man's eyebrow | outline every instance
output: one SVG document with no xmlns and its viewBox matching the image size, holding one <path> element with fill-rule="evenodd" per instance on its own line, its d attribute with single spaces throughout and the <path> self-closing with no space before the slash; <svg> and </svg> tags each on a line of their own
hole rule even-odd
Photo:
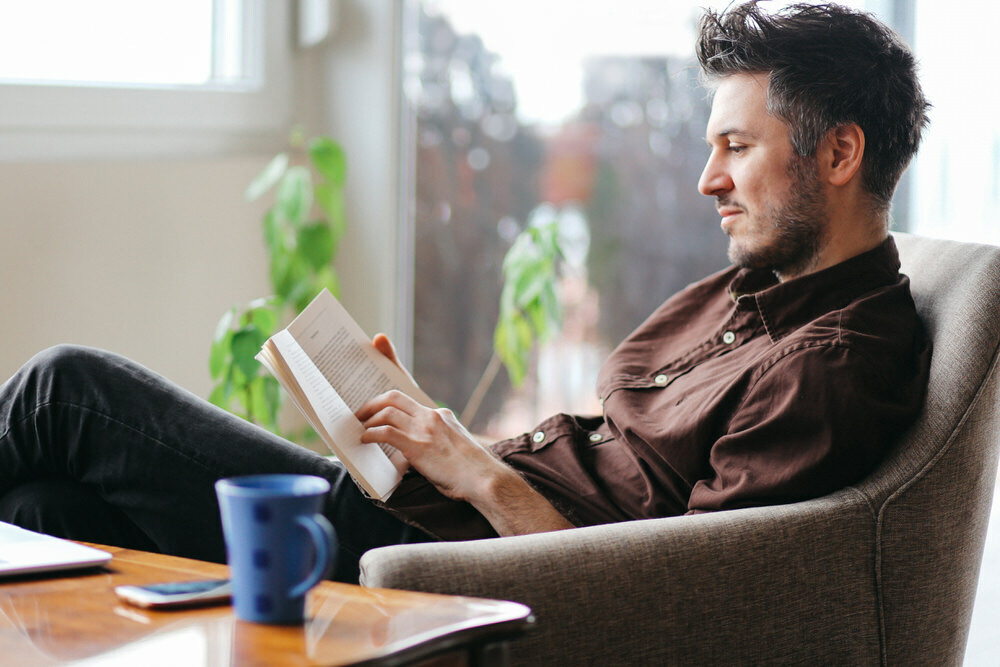
<svg viewBox="0 0 1000 667">
<path fill-rule="evenodd" d="M 730 135 L 733 134 L 750 139 L 757 139 L 758 135 L 748 130 L 742 130 L 737 127 L 732 127 L 727 130 L 723 130 L 714 136 L 716 136 L 724 139 Z"/>
<path fill-rule="evenodd" d="M 718 137 L 719 138 L 725 138 L 731 135 L 736 135 L 751 139 L 759 139 L 758 135 L 750 131 L 737 128 L 730 128 L 717 132 L 712 138 Z M 711 144 L 711 138 L 706 135 L 705 140 L 706 144 Z"/>
</svg>

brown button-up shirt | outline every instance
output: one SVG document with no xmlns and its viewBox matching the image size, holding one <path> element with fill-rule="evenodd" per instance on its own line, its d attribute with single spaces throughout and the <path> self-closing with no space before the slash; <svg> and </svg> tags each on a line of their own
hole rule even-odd
<svg viewBox="0 0 1000 667">
<path fill-rule="evenodd" d="M 770 272 L 731 268 L 690 286 L 667 301 L 611 354 L 600 372 L 597 388 L 605 411 L 601 417 L 557 415 L 544 421 L 533 432 L 495 444 L 493 449 L 577 526 L 788 502 L 820 496 L 859 480 L 873 468 L 890 444 L 918 414 L 926 383 L 930 351 L 911 298 L 908 279 L 900 274 L 896 246 L 890 237 L 880 247 L 827 269 L 779 284 Z M 447 540 L 489 536 L 493 530 L 471 507 L 442 498 L 418 475 L 409 476 L 388 503 L 410 521 Z"/>
</svg>

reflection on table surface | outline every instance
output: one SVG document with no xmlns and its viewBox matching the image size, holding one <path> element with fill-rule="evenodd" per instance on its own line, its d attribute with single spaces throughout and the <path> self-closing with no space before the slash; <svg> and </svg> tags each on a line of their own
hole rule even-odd
<svg viewBox="0 0 1000 667">
<path fill-rule="evenodd" d="M 267 626 L 237 620 L 228 606 L 176 611 L 147 611 L 121 603 L 114 594 L 114 586 L 226 576 L 223 566 L 111 548 L 116 557 L 107 568 L 54 577 L 25 577 L 0 581 L 0 654 L 3 664 L 36 666 L 71 663 L 85 665 L 180 665 L 309 664 L 352 664 L 402 654 L 417 658 L 437 651 L 461 647 L 470 642 L 502 639 L 517 635 L 531 624 L 530 610 L 516 603 L 365 588 L 326 581 L 310 593 L 305 623 L 294 626 Z"/>
</svg>

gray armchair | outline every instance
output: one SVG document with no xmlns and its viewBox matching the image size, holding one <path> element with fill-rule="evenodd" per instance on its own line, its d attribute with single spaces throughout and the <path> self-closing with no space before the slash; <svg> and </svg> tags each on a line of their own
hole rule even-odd
<svg viewBox="0 0 1000 667">
<path fill-rule="evenodd" d="M 935 343 L 924 413 L 879 468 L 863 482 L 822 498 L 795 504 L 626 523 L 486 541 L 395 546 L 370 551 L 361 561 L 364 585 L 518 600 L 534 608 L 538 628 L 512 644 L 510 657 L 515 664 L 744 664 L 941 665 L 962 663 L 995 481 L 1000 430 L 1000 380 L 996 371 L 1000 336 L 1000 248 L 896 235 L 905 273 L 910 274 L 917 307 Z"/>
</svg>

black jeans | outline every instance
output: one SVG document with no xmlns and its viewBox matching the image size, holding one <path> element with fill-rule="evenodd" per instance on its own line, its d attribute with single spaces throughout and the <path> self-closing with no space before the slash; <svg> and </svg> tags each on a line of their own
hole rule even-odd
<svg viewBox="0 0 1000 667">
<path fill-rule="evenodd" d="M 334 579 L 357 583 L 359 558 L 367 549 L 392 544 L 427 541 L 434 539 L 367 501 L 341 465 L 278 437 L 212 405 L 125 358 L 104 351 L 68 345 L 51 348 L 34 357 L 0 388 L 0 519 L 59 536 L 225 563 L 225 552 L 214 482 L 224 477 L 264 473 L 318 474 L 332 484 L 324 512 L 335 528 L 340 546 Z"/>
</svg>

